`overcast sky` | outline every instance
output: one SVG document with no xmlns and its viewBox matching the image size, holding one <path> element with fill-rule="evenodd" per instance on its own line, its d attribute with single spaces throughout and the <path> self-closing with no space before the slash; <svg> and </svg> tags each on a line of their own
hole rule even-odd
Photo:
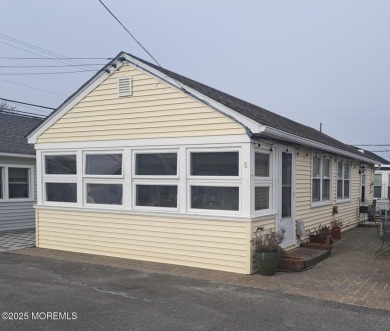
<svg viewBox="0 0 390 331">
<path fill-rule="evenodd" d="M 381 156 L 390 159 L 390 88 L 390 0 L 328 0 L 324 1 L 302 0 L 265 1 L 193 0 L 138 1 L 102 0 L 159 62 L 164 67 L 299 122 L 318 129 L 322 121 L 324 132 L 346 143 L 353 144 L 389 144 L 389 146 L 365 147 L 372 151 L 387 150 Z M 152 62 L 151 59 L 109 14 L 97 0 L 68 1 L 16 0 L 2 0 L 0 27 L 0 97 L 52 107 L 56 107 L 93 75 L 92 70 L 80 73 L 35 75 L 30 73 L 74 71 L 96 69 L 105 64 L 107 60 L 79 60 L 83 63 L 98 64 L 94 67 L 81 67 L 23 68 L 19 66 L 56 66 L 70 64 L 51 60 L 10 60 L 3 57 L 29 57 L 52 56 L 17 41 L 21 41 L 67 57 L 90 57 L 105 58 L 114 57 L 122 50 Z M 57 94 L 20 86 L 15 83 L 49 91 Z M 33 111 L 28 108 L 18 107 L 24 111 Z"/>
</svg>

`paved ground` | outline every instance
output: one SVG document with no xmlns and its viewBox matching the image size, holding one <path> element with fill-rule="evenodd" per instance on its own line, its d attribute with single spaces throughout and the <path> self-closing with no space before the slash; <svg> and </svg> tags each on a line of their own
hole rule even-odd
<svg viewBox="0 0 390 331">
<path fill-rule="evenodd" d="M 35 229 L 30 229 L 26 230 L 18 230 L 14 231 L 0 232 L 0 252 L 13 250 L 20 249 L 28 247 L 35 247 Z"/>
<path fill-rule="evenodd" d="M 381 246 L 376 230 L 372 228 L 357 228 L 342 234 L 342 239 L 335 244 L 330 258 L 322 262 L 310 270 L 299 273 L 279 273 L 275 276 L 269 277 L 258 275 L 244 275 L 164 264 L 82 254 L 43 249 L 26 249 L 15 251 L 13 253 L 33 256 L 46 257 L 59 260 L 101 265 L 139 271 L 186 277 L 193 279 L 213 281 L 232 285 L 236 285 L 275 291 L 284 294 L 294 294 L 312 298 L 329 300 L 334 302 L 345 303 L 360 306 L 390 310 L 390 255 L 380 257 L 376 260 L 373 253 Z"/>
<path fill-rule="evenodd" d="M 219 282 L 135 270 L 130 268 L 112 267 L 83 262 L 75 262 L 43 257 L 5 252 L 0 254 L 0 330 L 189 330 L 318 330 L 322 329 L 337 330 L 386 330 L 390 324 L 390 315 L 387 310 L 373 309 L 283 293 L 279 291 L 268 291 L 258 288 L 238 286 Z M 268 280 L 252 276 L 257 283 L 263 283 Z"/>
</svg>

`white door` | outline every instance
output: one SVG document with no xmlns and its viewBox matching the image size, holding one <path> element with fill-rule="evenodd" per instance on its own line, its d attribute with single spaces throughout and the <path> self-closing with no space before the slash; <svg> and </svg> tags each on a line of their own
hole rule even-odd
<svg viewBox="0 0 390 331">
<path fill-rule="evenodd" d="M 284 228 L 286 230 L 285 234 L 285 238 L 281 246 L 286 247 L 295 244 L 295 230 L 294 207 L 294 173 L 295 151 L 290 147 L 288 148 L 281 148 L 281 151 L 279 155 L 279 179 L 278 183 L 279 189 L 278 200 L 278 229 Z"/>
</svg>

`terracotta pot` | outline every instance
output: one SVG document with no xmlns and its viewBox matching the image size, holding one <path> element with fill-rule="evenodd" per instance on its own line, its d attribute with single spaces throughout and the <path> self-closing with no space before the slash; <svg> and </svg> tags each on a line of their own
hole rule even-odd
<svg viewBox="0 0 390 331">
<path fill-rule="evenodd" d="M 341 228 L 339 227 L 332 227 L 331 231 L 331 235 L 333 239 L 341 239 Z"/>
<path fill-rule="evenodd" d="M 332 236 L 330 235 L 312 234 L 309 236 L 310 243 L 318 243 L 322 244 L 331 245 L 332 243 Z"/>
</svg>

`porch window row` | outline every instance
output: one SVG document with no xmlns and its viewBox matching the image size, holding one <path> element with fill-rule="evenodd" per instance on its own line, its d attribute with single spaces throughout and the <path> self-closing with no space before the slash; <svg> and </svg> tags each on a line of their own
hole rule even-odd
<svg viewBox="0 0 390 331">
<path fill-rule="evenodd" d="M 125 172 L 123 158 L 123 152 L 84 152 L 82 165 L 78 165 L 76 153 L 57 155 L 44 155 L 43 190 L 45 203 L 77 203 L 82 196 L 85 205 L 104 205 L 123 206 L 125 199 L 133 199 L 132 204 L 135 209 L 145 209 L 166 208 L 172 210 L 179 210 L 179 172 L 178 151 L 161 152 L 135 151 L 133 155 L 134 160 L 131 172 L 131 188 L 129 177 L 125 178 Z M 189 169 L 188 183 L 189 205 L 191 209 L 201 209 L 235 211 L 240 211 L 240 190 L 239 151 L 194 152 L 189 153 L 188 159 Z"/>
</svg>

